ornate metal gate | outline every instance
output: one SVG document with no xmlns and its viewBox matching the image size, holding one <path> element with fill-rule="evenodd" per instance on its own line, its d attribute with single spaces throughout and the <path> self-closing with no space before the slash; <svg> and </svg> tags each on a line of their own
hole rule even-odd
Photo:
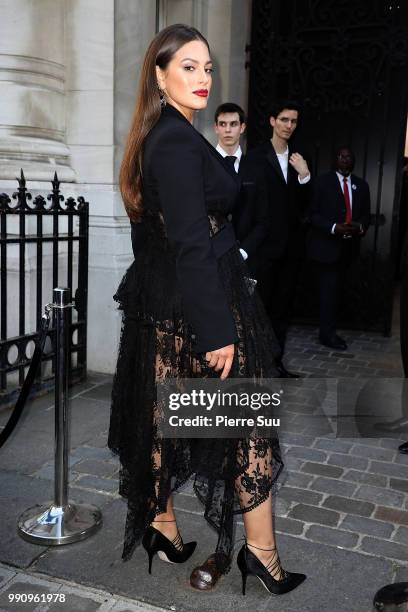
<svg viewBox="0 0 408 612">
<path fill-rule="evenodd" d="M 14 403 L 22 384 L 34 350 L 34 342 L 41 327 L 41 318 L 45 304 L 52 298 L 52 289 L 60 283 L 70 289 L 75 298 L 74 314 L 70 313 L 70 381 L 75 382 L 86 378 L 88 261 L 88 231 L 89 205 L 81 195 L 76 201 L 73 197 L 65 198 L 60 192 L 60 183 L 55 172 L 52 191 L 46 198 L 38 194 L 29 205 L 32 195 L 27 190 L 24 175 L 22 170 L 18 189 L 12 196 L 16 203 L 6 194 L 0 194 L 0 313 L 0 406 Z M 54 330 L 51 326 L 45 352 L 33 386 L 34 393 L 40 392 L 53 384 Z M 35 270 L 35 302 L 25 303 L 33 290 L 26 285 L 27 272 Z M 14 319 L 14 328 L 10 330 L 10 319 Z M 18 278 L 18 290 L 15 284 Z M 18 312 L 18 319 L 13 313 Z"/>
</svg>

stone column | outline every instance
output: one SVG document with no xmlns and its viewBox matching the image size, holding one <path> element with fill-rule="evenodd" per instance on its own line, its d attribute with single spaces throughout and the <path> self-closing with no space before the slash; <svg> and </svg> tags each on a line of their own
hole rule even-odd
<svg viewBox="0 0 408 612">
<path fill-rule="evenodd" d="M 78 184 L 64 187 L 64 195 L 83 195 L 90 202 L 88 321 L 88 366 L 91 371 L 114 372 L 120 330 L 121 316 L 113 297 L 121 278 L 133 259 L 130 236 L 130 226 L 117 185 L 118 175 L 124 144 L 133 110 L 139 73 L 145 51 L 155 32 L 156 4 L 153 0 L 66 0 L 67 112 L 67 139 Z"/>
<path fill-rule="evenodd" d="M 28 180 L 49 181 L 56 170 L 60 179 L 65 182 L 75 180 L 75 175 L 69 163 L 69 152 L 65 142 L 65 105 L 64 94 L 65 72 L 64 49 L 64 0 L 0 0 L 0 180 L 15 180 L 22 166 Z"/>
</svg>

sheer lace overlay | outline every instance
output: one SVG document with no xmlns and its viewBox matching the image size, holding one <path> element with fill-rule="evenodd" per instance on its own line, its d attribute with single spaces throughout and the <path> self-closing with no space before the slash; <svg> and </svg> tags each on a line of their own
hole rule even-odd
<svg viewBox="0 0 408 612">
<path fill-rule="evenodd" d="M 161 218 L 152 216 L 145 221 L 150 225 L 153 238 L 143 256 L 143 262 L 137 260 L 131 265 L 114 296 L 123 312 L 122 327 L 117 366 L 113 384 L 111 418 L 108 445 L 120 457 L 120 494 L 127 499 L 128 506 L 123 553 L 125 561 L 130 558 L 144 531 L 159 511 L 164 513 L 169 495 L 181 487 L 190 477 L 194 477 L 194 491 L 204 507 L 204 515 L 209 524 L 217 530 L 219 537 L 215 557 L 222 572 L 228 571 L 232 554 L 234 514 L 249 511 L 266 500 L 283 466 L 277 434 L 269 438 L 227 439 L 162 439 L 158 434 L 160 411 L 156 399 L 156 383 L 166 378 L 219 377 L 217 373 L 208 367 L 203 355 L 194 355 L 193 331 L 185 320 L 180 296 L 175 281 L 173 254 L 166 241 Z M 235 346 L 234 360 L 230 377 L 260 378 L 276 376 L 274 360 L 279 348 L 263 306 L 249 279 L 248 270 L 236 246 L 218 259 L 219 274 L 235 321 L 239 341 Z M 209 231 L 212 236 L 222 222 L 222 215 L 209 215 Z"/>
</svg>

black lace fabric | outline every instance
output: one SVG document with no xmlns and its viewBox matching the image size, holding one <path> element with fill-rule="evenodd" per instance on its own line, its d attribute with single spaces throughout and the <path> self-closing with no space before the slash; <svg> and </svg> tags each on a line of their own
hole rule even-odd
<svg viewBox="0 0 408 612">
<path fill-rule="evenodd" d="M 277 433 L 268 438 L 228 439 L 175 439 L 161 438 L 157 431 L 161 408 L 157 406 L 156 383 L 167 378 L 219 377 L 218 373 L 208 367 L 203 355 L 196 356 L 193 351 L 193 331 L 183 316 L 181 298 L 176 289 L 173 254 L 166 241 L 162 219 L 159 214 L 146 217 L 151 239 L 141 261 L 136 260 L 129 268 L 114 297 L 123 311 L 122 327 L 117 365 L 113 386 L 111 418 L 108 445 L 120 458 L 120 494 L 127 499 L 128 507 L 123 554 L 123 559 L 129 559 L 147 527 L 157 513 L 165 511 L 169 495 L 178 490 L 189 478 L 194 477 L 194 492 L 203 505 L 205 518 L 218 533 L 216 560 L 221 571 L 227 572 L 230 566 L 234 536 L 234 514 L 250 511 L 268 498 L 283 466 Z M 276 375 L 275 358 L 279 348 L 262 303 L 249 278 L 248 270 L 238 248 L 234 246 L 218 260 L 219 272 L 235 322 L 238 336 L 230 378 L 269 378 Z M 223 219 L 217 215 L 209 215 L 209 235 L 216 233 Z"/>
</svg>

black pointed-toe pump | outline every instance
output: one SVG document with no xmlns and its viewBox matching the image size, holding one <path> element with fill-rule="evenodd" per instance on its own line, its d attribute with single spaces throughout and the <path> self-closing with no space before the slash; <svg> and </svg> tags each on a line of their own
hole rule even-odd
<svg viewBox="0 0 408 612">
<path fill-rule="evenodd" d="M 267 590 L 272 594 L 278 595 L 290 592 L 302 583 L 307 578 L 304 574 L 288 572 L 281 567 L 278 553 L 276 547 L 269 549 L 258 549 L 272 552 L 271 558 L 266 566 L 249 550 L 248 546 L 256 547 L 250 544 L 244 544 L 238 554 L 237 563 L 242 575 L 242 594 L 245 596 L 247 575 L 252 575 L 256 576 Z M 280 575 L 279 579 L 274 577 Z"/>
<path fill-rule="evenodd" d="M 179 531 L 173 540 L 170 540 L 159 531 L 150 525 L 145 532 L 142 540 L 142 544 L 148 554 L 149 562 L 149 575 L 151 572 L 153 556 L 157 553 L 162 560 L 172 563 L 182 563 L 188 560 L 195 550 L 197 543 L 195 541 L 184 544 L 180 535 Z"/>
</svg>

